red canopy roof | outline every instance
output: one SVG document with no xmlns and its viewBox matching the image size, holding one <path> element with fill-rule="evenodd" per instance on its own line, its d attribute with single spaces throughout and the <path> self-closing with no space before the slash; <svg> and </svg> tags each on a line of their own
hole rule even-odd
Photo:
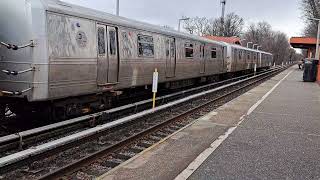
<svg viewBox="0 0 320 180">
<path fill-rule="evenodd" d="M 215 36 L 208 35 L 204 36 L 204 37 L 212 40 L 225 42 L 228 43 L 241 45 L 241 39 L 238 37 L 227 37 Z"/>
<path fill-rule="evenodd" d="M 307 49 L 310 48 L 315 48 L 316 42 L 317 41 L 316 38 L 310 37 L 294 37 L 290 38 L 290 43 L 292 47 L 297 48 Z"/>
</svg>

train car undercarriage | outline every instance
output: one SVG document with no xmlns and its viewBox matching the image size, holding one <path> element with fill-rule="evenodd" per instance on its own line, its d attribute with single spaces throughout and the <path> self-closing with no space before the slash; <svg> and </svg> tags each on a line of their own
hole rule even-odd
<svg viewBox="0 0 320 180">
<path fill-rule="evenodd" d="M 129 89 L 125 89 L 120 91 L 112 91 L 76 97 L 70 97 L 62 99 L 42 102 L 29 102 L 25 99 L 17 98 L 14 99 L 10 98 L 2 98 L 0 106 L 0 116 L 1 120 L 5 119 L 8 110 L 25 120 L 32 120 L 37 119 L 41 120 L 58 121 L 64 120 L 104 110 L 109 109 L 118 105 L 125 105 L 121 102 L 129 99 L 132 100 L 138 97 L 146 97 L 150 91 L 150 86 L 145 86 L 143 87 L 137 87 Z M 232 73 L 227 73 L 204 77 L 202 77 L 184 80 L 159 84 L 159 89 L 162 90 L 180 90 L 178 89 L 214 82 L 247 74 L 252 72 L 252 70 L 246 70 Z"/>
</svg>

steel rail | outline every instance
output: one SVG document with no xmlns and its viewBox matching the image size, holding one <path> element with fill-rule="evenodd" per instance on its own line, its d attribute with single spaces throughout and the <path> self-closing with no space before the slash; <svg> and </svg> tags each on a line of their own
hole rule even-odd
<svg viewBox="0 0 320 180">
<path fill-rule="evenodd" d="M 0 159 L 0 168 L 4 168 L 9 167 L 16 164 L 23 163 L 28 163 L 27 159 L 33 159 L 37 157 L 58 149 L 63 149 L 69 146 L 83 142 L 93 137 L 95 137 L 102 133 L 115 127 L 120 126 L 126 123 L 132 122 L 152 114 L 159 112 L 164 111 L 172 107 L 177 106 L 188 101 L 203 97 L 206 95 L 240 84 L 259 77 L 263 77 L 265 75 L 275 73 L 283 69 L 277 69 L 270 72 L 263 73 L 259 75 L 242 80 L 210 90 L 193 95 L 170 103 L 156 108 L 157 109 L 148 110 L 117 120 L 113 122 L 102 125 L 65 137 L 30 149 L 14 154 L 1 158 Z"/>
<path fill-rule="evenodd" d="M 271 73 L 245 85 L 236 89 L 226 93 L 216 98 L 210 100 L 189 110 L 158 124 L 151 127 L 135 135 L 133 135 L 124 140 L 113 145 L 111 145 L 93 154 L 83 158 L 77 161 L 63 167 L 49 173 L 39 178 L 40 179 L 58 179 L 66 174 L 70 174 L 80 170 L 84 166 L 88 165 L 92 163 L 97 159 L 101 157 L 105 157 L 122 148 L 127 146 L 148 135 L 176 121 L 196 112 L 201 109 L 220 100 L 236 93 L 251 86 L 264 80 L 279 72 L 277 71 Z"/>
<path fill-rule="evenodd" d="M 135 113 L 139 109 L 144 109 L 141 107 L 150 106 L 153 100 L 149 99 L 115 108 L 108 110 L 88 115 L 57 123 L 17 133 L 1 137 L 0 138 L 0 146 L 2 151 L 19 147 L 23 144 L 24 146 L 28 144 L 29 141 L 36 137 L 39 139 L 38 136 L 43 135 L 55 135 L 60 133 L 57 133 L 65 128 L 73 128 L 70 126 L 80 126 L 80 122 L 88 126 L 90 121 L 94 120 L 99 121 L 104 121 L 110 119 L 118 114 L 122 114 L 124 112 Z M 221 85 L 243 79 L 251 76 L 254 74 L 249 74 L 242 76 L 226 80 L 219 82 L 213 83 L 178 92 L 160 97 L 156 98 L 157 104 L 162 104 L 176 99 L 182 97 L 180 96 L 185 96 L 212 88 L 212 87 Z M 264 73 L 267 71 L 263 71 L 260 73 Z M 277 68 L 273 69 L 276 70 Z"/>
</svg>

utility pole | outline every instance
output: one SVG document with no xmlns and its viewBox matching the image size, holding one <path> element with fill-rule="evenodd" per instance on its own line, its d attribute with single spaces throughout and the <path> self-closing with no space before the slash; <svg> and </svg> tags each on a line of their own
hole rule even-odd
<svg viewBox="0 0 320 180">
<path fill-rule="evenodd" d="M 318 26 L 317 37 L 316 46 L 316 50 L 315 59 L 319 60 L 319 53 L 320 55 L 319 50 L 319 44 L 320 38 L 319 40 L 320 36 L 320 19 L 316 18 L 309 18 L 309 20 L 314 20 L 318 22 Z"/>
<path fill-rule="evenodd" d="M 222 13 L 221 17 L 224 22 L 225 12 L 226 0 L 221 0 L 222 8 Z"/>
<path fill-rule="evenodd" d="M 120 7 L 120 2 L 119 1 L 121 0 L 116 0 L 116 15 L 119 16 L 119 7 L 120 9 L 119 5 Z"/>
<path fill-rule="evenodd" d="M 316 47 L 316 52 L 315 59 L 319 60 L 319 45 L 320 31 L 320 20 L 318 20 L 318 28 L 317 35 L 317 39 L 316 44 L 317 42 Z"/>
<path fill-rule="evenodd" d="M 221 23 L 221 30 L 220 35 L 223 36 L 224 36 L 224 26 L 225 12 L 226 0 L 221 0 L 222 8 Z"/>
</svg>

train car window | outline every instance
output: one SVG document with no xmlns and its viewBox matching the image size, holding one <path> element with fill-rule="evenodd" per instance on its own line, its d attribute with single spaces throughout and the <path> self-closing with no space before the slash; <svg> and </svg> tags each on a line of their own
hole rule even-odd
<svg viewBox="0 0 320 180">
<path fill-rule="evenodd" d="M 185 54 L 186 58 L 193 58 L 194 54 L 193 44 L 189 43 L 186 43 L 185 46 Z"/>
<path fill-rule="evenodd" d="M 248 51 L 247 58 L 249 61 L 250 59 L 250 53 Z"/>
<path fill-rule="evenodd" d="M 242 51 L 239 51 L 239 60 L 243 59 L 242 58 Z"/>
<path fill-rule="evenodd" d="M 138 35 L 138 54 L 139 56 L 148 57 L 153 57 L 154 55 L 154 45 L 153 38 L 152 36 L 142 35 Z"/>
<path fill-rule="evenodd" d="M 99 55 L 102 55 L 106 53 L 105 42 L 105 28 L 101 27 L 99 28 L 98 29 L 98 51 Z"/>
<path fill-rule="evenodd" d="M 116 47 L 117 49 L 116 44 L 116 32 L 114 31 L 109 31 L 109 38 L 110 52 L 111 55 L 116 55 Z"/>
<path fill-rule="evenodd" d="M 211 58 L 213 59 L 217 58 L 217 49 L 215 48 L 211 48 Z"/>
</svg>

